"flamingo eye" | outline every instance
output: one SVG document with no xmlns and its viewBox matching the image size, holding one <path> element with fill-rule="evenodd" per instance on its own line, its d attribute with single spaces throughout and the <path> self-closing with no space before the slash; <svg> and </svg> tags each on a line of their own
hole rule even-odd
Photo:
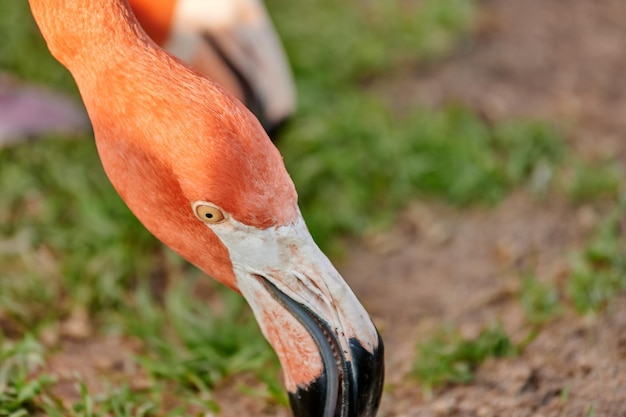
<svg viewBox="0 0 626 417">
<path fill-rule="evenodd" d="M 226 217 L 225 213 L 219 208 L 209 203 L 203 202 L 197 202 L 193 204 L 194 213 L 199 219 L 205 223 L 210 224 L 214 224 L 222 222 Z"/>
</svg>

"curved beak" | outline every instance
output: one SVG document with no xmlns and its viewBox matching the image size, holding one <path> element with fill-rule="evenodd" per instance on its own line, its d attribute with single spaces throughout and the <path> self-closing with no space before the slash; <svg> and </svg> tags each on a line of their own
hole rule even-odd
<svg viewBox="0 0 626 417">
<path fill-rule="evenodd" d="M 354 337 L 348 339 L 349 351 L 343 351 L 342 343 L 326 321 L 311 311 L 307 306 L 297 303 L 268 281 L 261 278 L 269 293 L 303 325 L 315 342 L 323 363 L 323 371 L 317 378 L 305 385 L 297 387 L 296 392 L 290 392 L 290 402 L 295 417 L 340 416 L 375 416 L 380 400 L 384 376 L 384 350 L 382 340 L 378 334 L 377 347 L 371 353 Z"/>
<path fill-rule="evenodd" d="M 231 250 L 231 259 L 240 290 L 252 308 L 263 333 L 275 350 L 281 362 L 293 412 L 295 417 L 374 417 L 378 408 L 384 380 L 384 350 L 382 340 L 370 317 L 346 283 L 314 242 L 301 217 L 292 225 L 260 230 L 234 221 L 213 229 L 227 247 L 237 243 L 237 253 Z"/>
</svg>

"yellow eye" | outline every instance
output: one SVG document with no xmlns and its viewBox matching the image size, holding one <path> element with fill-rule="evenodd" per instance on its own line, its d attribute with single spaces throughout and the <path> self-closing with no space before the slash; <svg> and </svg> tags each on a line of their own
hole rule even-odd
<svg viewBox="0 0 626 417">
<path fill-rule="evenodd" d="M 202 221 L 209 224 L 213 224 L 218 223 L 224 220 L 226 216 L 223 211 L 219 208 L 210 204 L 202 202 L 194 203 L 194 211 L 197 217 Z"/>
</svg>

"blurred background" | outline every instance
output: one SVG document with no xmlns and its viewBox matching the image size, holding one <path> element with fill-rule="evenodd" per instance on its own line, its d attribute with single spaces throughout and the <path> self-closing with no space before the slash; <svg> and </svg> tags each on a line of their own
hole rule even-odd
<svg viewBox="0 0 626 417">
<path fill-rule="evenodd" d="M 274 139 L 297 186 L 303 214 L 316 241 L 333 260 L 379 326 L 386 343 L 387 381 L 380 416 L 619 415 L 626 412 L 626 199 L 624 183 L 626 152 L 625 4 L 619 0 L 597 2 L 545 0 L 344 0 L 267 0 L 267 6 L 285 48 L 295 78 L 298 109 Z M 101 167 L 73 79 L 49 54 L 24 1 L 0 0 L 0 416 L 89 416 L 288 415 L 278 363 L 241 298 L 211 281 L 155 240 L 131 214 L 113 190 Z"/>
</svg>

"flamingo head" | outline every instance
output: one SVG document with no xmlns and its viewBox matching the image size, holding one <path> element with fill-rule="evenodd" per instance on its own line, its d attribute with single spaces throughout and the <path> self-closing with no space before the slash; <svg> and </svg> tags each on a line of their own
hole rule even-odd
<svg viewBox="0 0 626 417">
<path fill-rule="evenodd" d="M 298 207 L 296 192 L 279 153 L 256 120 L 245 107 L 213 83 L 186 70 L 175 79 L 145 79 L 130 92 L 122 92 L 132 83 L 123 73 L 114 82 L 116 93 L 107 95 L 107 106 L 99 104 L 104 97 L 83 94 L 94 128 L 98 149 L 107 174 L 121 196 L 134 213 L 153 234 L 188 260 L 219 281 L 242 294 L 252 308 L 263 333 L 275 350 L 281 362 L 295 416 L 374 416 L 378 407 L 383 381 L 383 344 L 373 322 L 348 285 L 312 239 Z M 171 95 L 161 85 L 183 86 Z"/>
</svg>

